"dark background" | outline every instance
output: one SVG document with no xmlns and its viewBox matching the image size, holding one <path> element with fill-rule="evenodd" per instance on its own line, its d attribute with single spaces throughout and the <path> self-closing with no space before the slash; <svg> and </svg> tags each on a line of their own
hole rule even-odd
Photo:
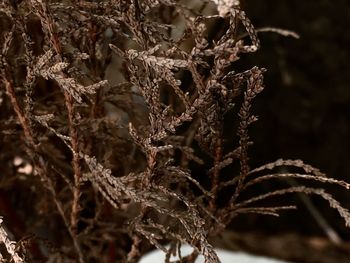
<svg viewBox="0 0 350 263">
<path fill-rule="evenodd" d="M 350 2 L 346 0 L 333 1 L 323 0 L 297 1 L 299 0 L 281 1 L 270 0 L 260 1 L 247 0 L 242 3 L 242 7 L 252 21 L 256 28 L 270 26 L 291 30 L 300 34 L 300 40 L 271 33 L 258 33 L 263 46 L 256 54 L 242 58 L 247 65 L 257 65 L 269 69 L 265 74 L 265 90 L 255 101 L 253 112 L 259 116 L 259 121 L 251 128 L 251 136 L 255 143 L 251 148 L 251 165 L 255 167 L 280 158 L 301 159 L 307 163 L 319 168 L 329 176 L 350 182 L 350 139 L 350 68 L 348 64 L 350 41 L 349 29 L 350 19 Z M 262 217 L 247 216 L 237 222 L 235 229 L 247 228 L 262 231 L 286 232 L 291 231 L 298 232 L 302 235 L 325 235 L 298 197 L 293 197 L 300 208 L 299 212 L 286 212 L 279 220 Z M 346 240 L 350 240 L 350 231 L 344 227 L 344 222 L 333 209 L 329 208 L 328 204 L 316 197 L 311 200 L 332 227 Z M 350 208 L 350 193 L 337 187 L 327 188 L 346 208 Z"/>
</svg>

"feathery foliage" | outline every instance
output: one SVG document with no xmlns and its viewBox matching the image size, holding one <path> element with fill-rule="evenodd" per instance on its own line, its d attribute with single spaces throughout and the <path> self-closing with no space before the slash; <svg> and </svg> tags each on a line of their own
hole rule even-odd
<svg viewBox="0 0 350 263">
<path fill-rule="evenodd" d="M 298 160 L 280 160 L 252 170 L 249 165 L 249 148 L 253 142 L 249 135 L 249 128 L 257 119 L 252 108 L 257 95 L 264 90 L 263 77 L 266 69 L 256 66 L 241 72 L 234 71 L 235 61 L 259 50 L 260 42 L 253 25 L 237 1 L 203 1 L 200 7 L 190 8 L 180 1 L 166 0 L 51 1 L 47 0 L 13 1 L 2 0 L 0 5 L 1 33 L 0 73 L 1 85 L 0 93 L 2 150 L 0 158 L 3 169 L 1 181 L 2 187 L 31 191 L 31 203 L 36 223 L 53 232 L 44 237 L 32 236 L 30 245 L 17 247 L 21 251 L 8 250 L 15 263 L 38 257 L 67 262 L 96 262 L 119 261 L 136 262 L 145 251 L 149 243 L 163 250 L 169 255 L 179 243 L 188 243 L 195 249 L 188 262 L 201 252 L 207 262 L 219 262 L 209 238 L 224 230 L 234 217 L 244 213 L 257 213 L 277 216 L 279 212 L 296 206 L 259 206 L 259 201 L 296 192 L 319 195 L 344 218 L 346 225 L 350 224 L 350 213 L 321 188 L 298 186 L 280 189 L 246 199 L 241 196 L 253 186 L 277 178 L 304 179 L 333 184 L 349 189 L 349 183 L 328 178 L 317 169 Z M 225 117 L 234 112 L 238 126 L 230 134 L 237 139 L 234 149 L 227 146 L 224 134 Z M 25 174 L 11 161 L 19 157 L 34 170 Z M 239 171 L 233 170 L 229 180 L 221 178 L 222 170 L 239 162 Z M 297 36 L 292 32 L 271 28 L 266 28 L 260 31 L 271 31 L 287 36 Z M 300 169 L 300 172 L 278 172 L 280 167 Z M 45 255 L 34 249 L 39 246 L 46 246 L 49 252 Z M 52 249 L 44 239 L 56 241 L 56 249 Z M 203 167 L 206 173 L 196 174 L 195 166 Z M 214 25 L 218 21 L 224 22 L 222 28 L 216 30 Z M 165 249 L 164 242 L 171 242 L 171 249 Z M 48 223 L 53 219 L 58 223 L 52 228 Z M 25 234 L 19 232 L 16 237 L 19 241 Z M 2 242 L 9 243 L 4 233 Z"/>
</svg>

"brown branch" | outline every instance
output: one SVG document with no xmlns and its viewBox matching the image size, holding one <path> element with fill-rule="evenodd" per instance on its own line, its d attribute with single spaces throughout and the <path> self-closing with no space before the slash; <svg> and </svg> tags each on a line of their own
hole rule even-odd
<svg viewBox="0 0 350 263">
<path fill-rule="evenodd" d="M 213 213 L 216 209 L 216 204 L 217 196 L 219 188 L 219 183 L 220 169 L 221 171 L 219 164 L 221 163 L 222 157 L 222 142 L 221 135 L 217 137 L 216 143 L 214 165 L 214 170 L 212 176 L 212 185 L 211 192 L 212 198 L 209 203 L 209 211 Z"/>
<path fill-rule="evenodd" d="M 73 199 L 71 213 L 70 224 L 70 228 L 67 221 L 66 223 L 68 230 L 72 238 L 77 253 L 79 257 L 79 262 L 84 262 L 84 258 L 77 240 L 76 235 L 77 230 L 78 214 L 80 209 L 79 202 L 79 198 L 81 193 L 80 189 L 81 177 L 81 168 L 79 162 L 80 158 L 79 153 L 78 132 L 74 124 L 74 103 L 72 95 L 68 93 L 64 88 L 63 92 L 65 99 L 65 104 L 67 109 L 68 115 L 68 124 L 69 132 L 71 140 L 71 148 L 73 153 L 72 164 L 74 172 L 74 182 Z M 50 14 L 50 10 L 49 5 L 47 1 L 41 1 L 42 14 L 39 10 L 38 14 L 41 20 L 42 26 L 44 28 L 46 27 L 53 47 L 58 55 L 59 62 L 63 62 L 62 46 L 59 38 L 55 30 L 56 28 L 52 15 Z M 62 216 L 63 211 L 60 211 L 61 207 L 56 204 Z"/>
<path fill-rule="evenodd" d="M 74 111 L 73 98 L 68 92 L 64 90 L 65 103 L 68 113 L 68 123 L 70 136 L 71 140 L 73 155 L 72 163 L 74 174 L 74 180 L 73 197 L 71 217 L 71 226 L 75 234 L 77 230 L 78 217 L 79 211 L 80 210 L 79 199 L 81 192 L 80 188 L 81 178 L 81 168 L 79 163 L 80 159 L 79 155 L 78 134 L 77 130 L 74 124 Z"/>
<path fill-rule="evenodd" d="M 73 199 L 71 213 L 71 227 L 74 234 L 76 234 L 77 228 L 79 210 L 80 210 L 79 202 L 79 198 L 81 193 L 80 187 L 81 179 L 81 168 L 79 163 L 80 159 L 79 154 L 79 150 L 78 133 L 76 128 L 74 124 L 74 100 L 71 94 L 69 94 L 67 90 L 63 89 L 63 93 L 65 98 L 65 104 L 67 109 L 68 115 L 68 125 L 71 142 L 72 150 L 73 154 L 72 163 L 74 174 L 74 182 Z M 59 38 L 55 32 L 55 24 L 52 17 L 50 13 L 49 7 L 47 2 L 42 2 L 43 15 L 43 19 L 45 19 L 47 23 L 42 25 L 47 27 L 50 37 L 52 45 L 59 57 L 60 62 L 63 62 L 62 46 L 60 42 Z"/>
<path fill-rule="evenodd" d="M 22 111 L 19 105 L 19 103 L 16 96 L 12 78 L 11 77 L 8 69 L 4 69 L 6 92 L 9 98 L 20 123 L 23 129 L 26 141 L 31 145 L 34 146 L 35 142 L 32 134 L 33 134 L 28 120 L 26 116 Z"/>
</svg>

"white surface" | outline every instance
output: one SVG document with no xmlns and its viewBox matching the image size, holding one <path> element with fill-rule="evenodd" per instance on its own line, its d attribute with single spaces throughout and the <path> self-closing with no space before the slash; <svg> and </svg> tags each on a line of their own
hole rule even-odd
<svg viewBox="0 0 350 263">
<path fill-rule="evenodd" d="M 255 256 L 241 252 L 233 252 L 221 249 L 216 249 L 218 256 L 222 263 L 287 263 L 286 261 L 282 261 L 265 257 Z M 138 263 L 164 263 L 165 257 L 165 253 L 159 250 L 155 250 L 145 255 Z M 188 255 L 194 250 L 190 246 L 186 245 L 182 245 L 181 252 L 182 256 Z M 204 257 L 200 255 L 195 262 L 198 263 L 204 263 Z M 178 260 L 178 257 L 171 256 L 171 261 Z"/>
</svg>

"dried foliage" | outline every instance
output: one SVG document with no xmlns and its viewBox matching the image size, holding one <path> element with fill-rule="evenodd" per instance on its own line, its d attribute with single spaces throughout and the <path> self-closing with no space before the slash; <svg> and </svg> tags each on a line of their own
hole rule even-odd
<svg viewBox="0 0 350 263">
<path fill-rule="evenodd" d="M 256 66 L 242 72 L 233 71 L 235 62 L 246 53 L 256 52 L 260 46 L 257 32 L 237 1 L 205 1 L 197 8 L 190 8 L 176 0 L 86 1 L 56 1 L 44 0 L 12 1 L 2 0 L 0 7 L 1 31 L 0 78 L 1 136 L 2 150 L 0 157 L 2 167 L 1 188 L 18 193 L 19 202 L 17 212 L 21 210 L 34 232 L 27 244 L 19 247 L 25 260 L 44 259 L 54 262 L 112 262 L 119 261 L 136 262 L 147 249 L 148 242 L 170 255 L 180 242 L 190 244 L 195 250 L 188 260 L 194 260 L 198 253 L 204 254 L 206 262 L 220 262 L 210 242 L 210 237 L 224 230 L 235 216 L 246 212 L 278 216 L 279 211 L 296 208 L 290 205 L 267 207 L 255 203 L 277 196 L 298 192 L 322 196 L 350 225 L 350 213 L 321 188 L 295 186 L 255 195 L 247 199 L 241 196 L 251 186 L 276 178 L 295 178 L 335 184 L 348 189 L 349 183 L 328 178 L 317 169 L 298 160 L 280 160 L 252 170 L 249 165 L 249 147 L 252 143 L 248 131 L 251 124 L 257 120 L 252 108 L 255 97 L 264 90 L 263 79 L 264 69 Z M 232 114 L 237 127 L 230 135 L 237 138 L 235 147 L 228 146 L 224 135 L 225 117 Z M 239 171 L 233 170 L 230 179 L 222 178 L 222 169 L 239 164 Z M 272 31 L 287 36 L 296 36 L 293 32 L 267 27 L 261 31 Z M 22 262 L 16 251 L 7 249 L 15 262 Z M 20 242 L 26 231 L 17 230 L 14 235 Z M 291 167 L 301 172 L 280 172 L 281 167 Z M 216 31 L 212 24 L 218 21 L 224 22 L 222 29 Z M 176 21 L 182 21 L 184 28 L 176 27 Z M 166 241 L 173 244 L 169 250 L 164 247 Z M 6 235 L 2 235 L 4 244 L 9 243 Z M 5 219 L 16 216 L 7 212 Z M 204 16 L 204 10 L 208 10 L 213 14 Z M 37 247 L 46 247 L 44 254 Z M 22 170 L 26 166 L 34 169 Z"/>
</svg>

